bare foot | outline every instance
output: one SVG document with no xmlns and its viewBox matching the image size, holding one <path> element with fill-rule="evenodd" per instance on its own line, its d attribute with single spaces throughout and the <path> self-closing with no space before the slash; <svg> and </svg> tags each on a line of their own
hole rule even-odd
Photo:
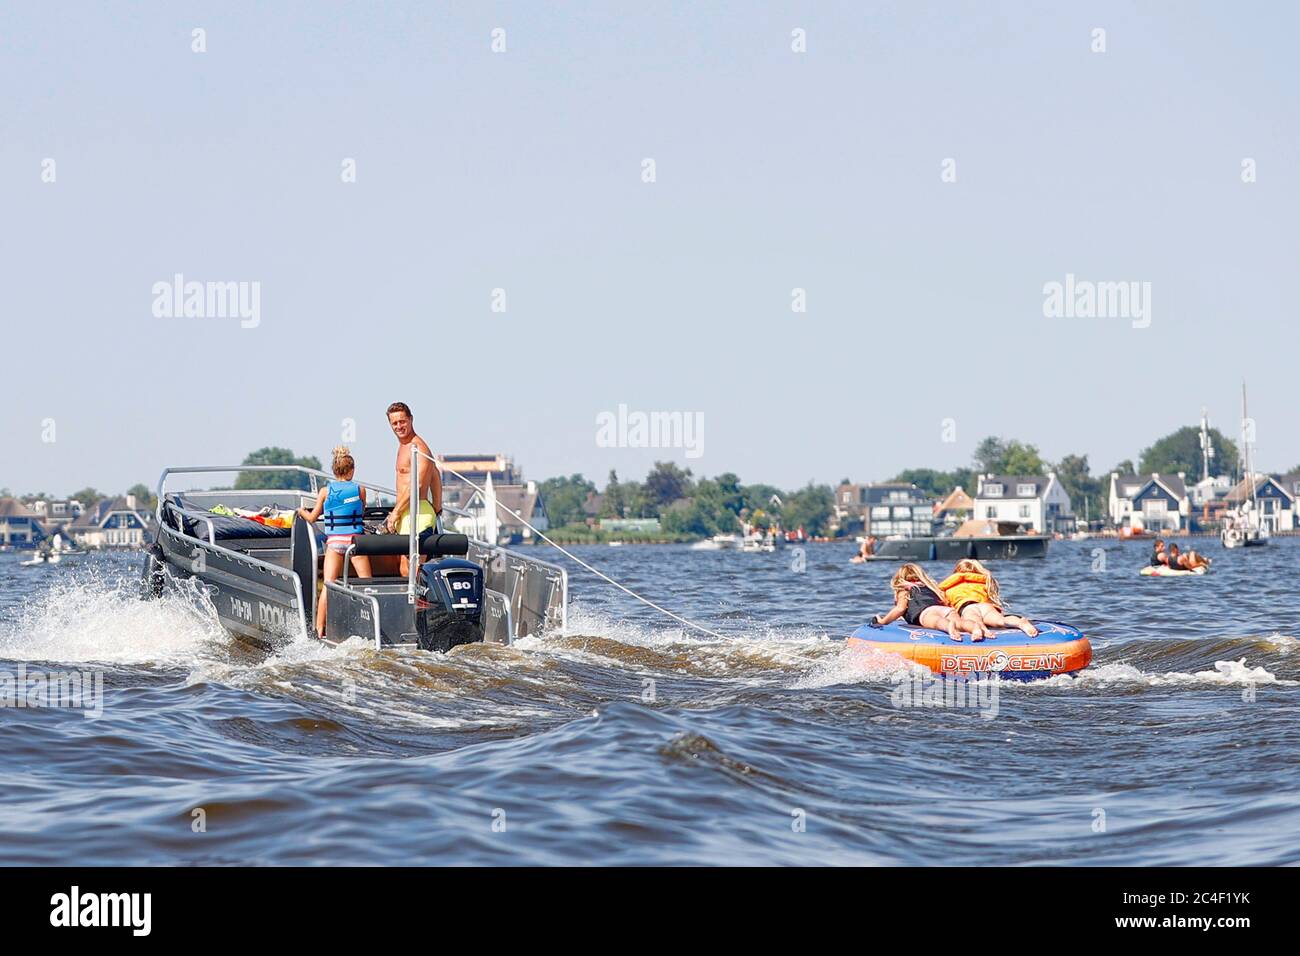
<svg viewBox="0 0 1300 956">
<path fill-rule="evenodd" d="M 955 624 L 950 624 L 948 628 L 948 632 L 950 639 L 961 644 L 962 640 L 961 634 L 957 629 Z"/>
<path fill-rule="evenodd" d="M 1022 617 L 1018 626 L 1028 637 L 1033 638 L 1037 637 L 1040 632 L 1029 620 Z"/>
</svg>

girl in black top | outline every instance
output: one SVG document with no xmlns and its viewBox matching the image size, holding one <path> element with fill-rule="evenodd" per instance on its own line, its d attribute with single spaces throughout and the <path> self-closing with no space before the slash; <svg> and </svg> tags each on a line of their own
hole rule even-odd
<svg viewBox="0 0 1300 956">
<path fill-rule="evenodd" d="M 961 642 L 961 632 L 972 633 L 972 641 L 982 640 L 984 635 L 978 623 L 960 616 L 955 609 L 947 605 L 936 582 L 917 564 L 909 563 L 903 565 L 890 581 L 895 600 L 894 606 L 884 617 L 876 616 L 873 621 L 879 625 L 885 625 L 901 618 L 913 626 L 946 631 L 953 641 Z"/>
</svg>

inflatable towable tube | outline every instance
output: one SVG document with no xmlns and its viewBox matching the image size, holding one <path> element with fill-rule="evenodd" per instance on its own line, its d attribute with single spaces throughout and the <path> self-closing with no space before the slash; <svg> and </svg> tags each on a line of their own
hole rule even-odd
<svg viewBox="0 0 1300 956">
<path fill-rule="evenodd" d="M 849 646 L 870 648 L 895 654 L 928 668 L 940 676 L 950 677 L 998 675 L 1004 679 L 1034 680 L 1081 670 L 1090 664 L 1092 653 L 1088 639 L 1076 628 L 1060 623 L 1034 620 L 1040 636 L 1031 639 L 1019 629 L 995 629 L 985 641 L 973 642 L 969 633 L 961 633 L 962 643 L 954 642 L 945 631 L 915 627 L 898 621 L 883 626 L 870 623 L 860 626 L 846 639 Z"/>
<path fill-rule="evenodd" d="M 1206 573 L 1207 569 L 1204 565 L 1193 570 L 1181 569 L 1172 569 L 1163 565 L 1156 566 L 1146 566 L 1140 569 L 1139 574 L 1145 576 L 1175 576 L 1202 575 Z"/>
</svg>

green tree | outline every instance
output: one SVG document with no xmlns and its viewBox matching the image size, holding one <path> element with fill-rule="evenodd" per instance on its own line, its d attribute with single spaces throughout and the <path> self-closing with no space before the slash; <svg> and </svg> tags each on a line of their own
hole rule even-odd
<svg viewBox="0 0 1300 956">
<path fill-rule="evenodd" d="M 659 516 L 659 508 L 649 500 L 645 486 L 641 483 L 633 481 L 620 483 L 620 492 L 623 498 L 625 516 L 633 518 L 642 518 Z"/>
<path fill-rule="evenodd" d="M 150 510 L 154 508 L 156 504 L 156 500 L 153 494 L 148 487 L 144 483 L 139 483 L 125 490 L 126 495 L 135 497 L 139 506 Z"/>
<path fill-rule="evenodd" d="M 596 491 L 596 486 L 578 473 L 567 477 L 552 478 L 540 483 L 539 488 L 550 523 L 556 527 L 582 523 L 586 517 L 584 505 L 589 495 Z"/>
<path fill-rule="evenodd" d="M 690 496 L 692 492 L 691 470 L 683 470 L 671 462 L 656 462 L 644 482 L 644 492 L 648 505 L 654 509 L 657 514 L 673 502 Z"/>
<path fill-rule="evenodd" d="M 942 498 L 959 486 L 970 493 L 974 491 L 974 473 L 969 469 L 963 468 L 948 472 L 925 468 L 907 469 L 895 476 L 891 481 L 913 484 L 931 496 Z"/>
<path fill-rule="evenodd" d="M 608 517 L 621 518 L 625 516 L 626 500 L 624 490 L 618 479 L 616 471 L 611 469 L 608 476 L 601 507 L 599 517 L 604 518 Z"/>
<path fill-rule="evenodd" d="M 1036 446 L 1022 443 L 1013 440 L 1007 444 L 1007 455 L 1005 465 L 1005 473 L 1013 475 L 1042 475 L 1047 471 L 1046 464 L 1041 457 Z"/>
<path fill-rule="evenodd" d="M 97 503 L 106 497 L 91 486 L 75 492 L 69 496 L 69 500 L 76 500 L 81 502 L 84 508 L 88 510 L 94 507 Z"/>
<path fill-rule="evenodd" d="M 1001 439 L 990 435 L 978 443 L 973 453 L 973 462 L 976 469 L 982 473 L 1002 473 L 1006 455 L 1006 444 Z"/>
<path fill-rule="evenodd" d="M 1158 473 L 1164 475 L 1174 475 L 1180 472 L 1185 473 L 1190 481 L 1199 480 L 1202 469 L 1202 452 L 1200 444 L 1200 428 L 1193 426 L 1185 426 L 1159 439 L 1140 453 L 1139 473 Z M 1238 448 L 1233 442 L 1216 429 L 1210 428 L 1209 433 L 1216 456 L 1210 460 L 1210 476 L 1239 474 Z"/>
<path fill-rule="evenodd" d="M 1072 510 L 1081 522 L 1086 514 L 1091 519 L 1098 519 L 1105 513 L 1108 490 L 1107 483 L 1090 475 L 1087 455 L 1067 455 L 1053 467 L 1061 486 L 1070 495 Z"/>
<path fill-rule="evenodd" d="M 734 509 L 740 499 L 735 475 L 724 475 L 717 479 L 702 478 L 695 486 L 693 495 L 689 498 L 676 500 L 660 512 L 661 527 L 670 532 L 708 536 L 736 531 L 739 526 Z"/>
<path fill-rule="evenodd" d="M 779 512 L 781 508 L 772 504 L 773 495 L 785 502 L 786 493 L 775 486 L 763 483 L 756 483 L 740 486 L 740 505 L 734 509 L 738 515 L 742 509 L 747 509 L 751 512 L 761 509 L 768 512 Z"/>
<path fill-rule="evenodd" d="M 904 469 L 890 481 L 911 484 L 932 496 L 939 496 L 945 494 L 952 489 L 951 474 L 928 468 Z"/>
<path fill-rule="evenodd" d="M 237 490 L 262 489 L 289 489 L 310 490 L 311 478 L 307 474 L 294 470 L 239 472 L 235 485 Z M 265 447 L 249 454 L 241 464 L 248 465 L 295 465 L 320 470 L 321 466 L 319 459 L 310 456 L 297 458 L 290 449 L 275 447 Z"/>
<path fill-rule="evenodd" d="M 1045 473 L 1046 467 L 1036 446 L 1015 440 L 1006 441 L 993 435 L 984 439 L 977 445 L 973 456 L 975 467 L 984 473 L 1018 475 L 1041 475 Z"/>
<path fill-rule="evenodd" d="M 687 534 L 705 537 L 718 533 L 710 522 L 707 508 L 692 499 L 680 499 L 662 510 L 659 516 L 661 529 L 671 534 Z"/>
<path fill-rule="evenodd" d="M 825 535 L 834 509 L 834 491 L 827 485 L 816 485 L 811 482 L 803 488 L 784 495 L 781 511 L 782 526 L 789 531 L 803 527 L 809 535 Z"/>
</svg>

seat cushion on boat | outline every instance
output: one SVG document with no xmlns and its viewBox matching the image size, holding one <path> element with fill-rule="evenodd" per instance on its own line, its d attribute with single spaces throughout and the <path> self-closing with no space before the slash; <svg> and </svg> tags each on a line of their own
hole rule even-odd
<svg viewBox="0 0 1300 956">
<path fill-rule="evenodd" d="M 206 540 L 208 533 L 208 521 L 210 521 L 215 540 L 247 538 L 265 539 L 280 538 L 288 539 L 291 533 L 290 529 L 267 526 L 247 518 L 214 514 L 192 506 L 179 495 L 173 495 L 169 502 L 191 513 L 179 514 L 183 533 Z M 203 515 L 202 520 L 196 515 Z"/>
<path fill-rule="evenodd" d="M 355 536 L 354 541 L 357 555 L 404 555 L 409 553 L 409 536 L 394 534 L 367 534 Z M 420 552 L 423 557 L 462 556 L 468 553 L 469 541 L 466 535 L 458 533 L 437 533 L 426 536 L 420 544 Z"/>
</svg>

